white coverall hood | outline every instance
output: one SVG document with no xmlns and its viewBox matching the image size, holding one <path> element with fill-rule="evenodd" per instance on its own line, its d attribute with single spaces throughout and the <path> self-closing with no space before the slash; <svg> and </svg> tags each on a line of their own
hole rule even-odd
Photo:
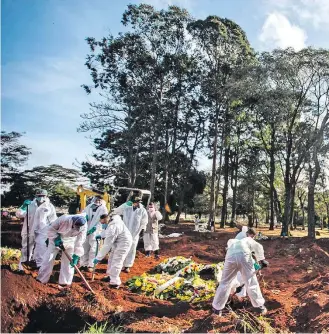
<svg viewBox="0 0 329 334">
<path fill-rule="evenodd" d="M 247 235 L 248 227 L 246 226 L 242 226 L 242 228 L 241 232 L 239 232 L 235 238 L 235 239 L 239 239 L 240 240 L 247 237 Z"/>
</svg>

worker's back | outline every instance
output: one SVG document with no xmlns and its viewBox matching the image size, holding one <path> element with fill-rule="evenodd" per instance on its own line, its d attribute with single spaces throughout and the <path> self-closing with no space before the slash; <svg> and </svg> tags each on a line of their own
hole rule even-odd
<svg viewBox="0 0 329 334">
<path fill-rule="evenodd" d="M 228 248 L 226 256 L 226 258 L 238 254 L 250 254 L 250 256 L 252 252 L 254 252 L 258 261 L 265 259 L 264 254 L 263 246 L 254 240 L 250 237 L 245 237 L 247 238 L 239 239 L 232 239 L 228 240 Z"/>
</svg>

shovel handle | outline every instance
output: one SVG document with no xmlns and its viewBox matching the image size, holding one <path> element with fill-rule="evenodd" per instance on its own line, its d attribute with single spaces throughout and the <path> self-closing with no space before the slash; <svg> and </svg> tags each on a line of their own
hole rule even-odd
<svg viewBox="0 0 329 334">
<path fill-rule="evenodd" d="M 89 290 L 94 294 L 95 294 L 95 293 L 87 281 L 84 276 L 76 265 L 74 265 L 75 270 L 76 270 Z M 62 250 L 68 259 L 70 263 L 71 261 L 72 263 L 72 258 L 70 256 L 66 251 L 66 250 L 62 248 Z"/>
</svg>

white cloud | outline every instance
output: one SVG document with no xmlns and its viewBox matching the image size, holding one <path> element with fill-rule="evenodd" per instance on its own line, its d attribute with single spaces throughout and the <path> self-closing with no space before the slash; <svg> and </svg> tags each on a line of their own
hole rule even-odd
<svg viewBox="0 0 329 334">
<path fill-rule="evenodd" d="M 279 10 L 289 17 L 292 17 L 298 20 L 302 24 L 312 24 L 315 29 L 324 31 L 329 29 L 329 0 L 266 0 L 265 3 L 269 10 Z"/>
<path fill-rule="evenodd" d="M 261 32 L 259 36 L 260 41 L 266 49 L 283 48 L 291 47 L 297 50 L 304 49 L 307 36 L 304 30 L 298 26 L 291 23 L 286 16 L 278 12 L 273 12 L 268 15 L 263 25 Z"/>
</svg>

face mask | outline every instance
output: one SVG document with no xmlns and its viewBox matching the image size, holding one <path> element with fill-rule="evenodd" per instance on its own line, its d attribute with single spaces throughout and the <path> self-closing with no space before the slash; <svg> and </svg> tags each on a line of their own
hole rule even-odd
<svg viewBox="0 0 329 334">
<path fill-rule="evenodd" d="M 46 200 L 46 198 L 44 197 L 36 197 L 36 201 L 40 203 L 44 203 Z"/>
<path fill-rule="evenodd" d="M 155 208 L 153 207 L 149 207 L 149 210 L 151 213 L 155 211 Z"/>
<path fill-rule="evenodd" d="M 82 226 L 79 226 L 73 225 L 73 230 L 77 232 L 80 232 L 82 230 Z"/>
</svg>

